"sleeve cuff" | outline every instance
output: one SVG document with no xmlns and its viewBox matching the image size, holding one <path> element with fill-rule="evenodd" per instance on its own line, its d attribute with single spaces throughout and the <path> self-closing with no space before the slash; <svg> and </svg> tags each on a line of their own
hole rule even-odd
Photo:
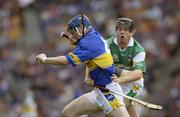
<svg viewBox="0 0 180 117">
<path fill-rule="evenodd" d="M 74 67 L 76 67 L 76 65 L 70 56 L 68 54 L 65 56 L 69 63 Z"/>
</svg>

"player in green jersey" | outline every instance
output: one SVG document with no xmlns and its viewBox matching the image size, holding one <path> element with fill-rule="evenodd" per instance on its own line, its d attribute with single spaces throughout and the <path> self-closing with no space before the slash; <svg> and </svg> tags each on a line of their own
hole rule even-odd
<svg viewBox="0 0 180 117">
<path fill-rule="evenodd" d="M 138 96 L 142 93 L 143 85 L 144 79 L 143 81 L 143 76 L 146 71 L 145 57 L 145 53 L 144 49 L 133 37 L 134 34 L 136 30 L 134 26 L 134 23 L 132 19 L 126 18 L 118 18 L 116 22 L 116 32 L 115 36 L 107 40 L 113 57 L 114 63 L 115 64 L 117 69 L 116 70 L 116 76 L 113 77 L 114 81 L 118 82 L 121 86 L 123 90 L 124 94 L 125 94 L 132 97 L 138 98 Z M 136 104 L 127 100 L 125 100 L 127 109 L 131 117 L 139 117 L 139 115 L 136 110 Z"/>
</svg>

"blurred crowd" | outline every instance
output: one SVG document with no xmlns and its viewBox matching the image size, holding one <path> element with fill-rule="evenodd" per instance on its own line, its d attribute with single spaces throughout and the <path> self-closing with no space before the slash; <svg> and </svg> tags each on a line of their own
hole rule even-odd
<svg viewBox="0 0 180 117">
<path fill-rule="evenodd" d="M 136 25 L 137 32 L 136 30 L 135 38 L 144 46 L 146 53 L 147 73 L 145 76 L 145 89 L 142 98 L 147 101 L 161 105 L 164 107 L 162 111 L 147 110 L 142 106 L 140 110 L 142 117 L 180 117 L 180 111 L 180 50 L 179 46 L 180 40 L 180 16 L 179 12 L 180 0 L 0 0 L 0 117 L 60 117 L 60 114 L 64 106 L 73 99 L 92 89 L 82 84 L 85 68 L 83 64 L 75 68 L 68 66 L 38 65 L 35 61 L 35 56 L 40 53 L 43 52 L 50 56 L 55 56 L 64 54 L 68 52 L 73 48 L 67 40 L 60 37 L 60 32 L 65 31 L 68 19 L 78 14 L 86 14 L 92 22 L 93 27 L 100 32 L 101 32 L 105 39 L 113 35 L 115 30 L 115 19 L 118 17 L 128 17 L 133 19 Z M 102 117 L 102 113 L 90 115 L 88 117 Z"/>
</svg>

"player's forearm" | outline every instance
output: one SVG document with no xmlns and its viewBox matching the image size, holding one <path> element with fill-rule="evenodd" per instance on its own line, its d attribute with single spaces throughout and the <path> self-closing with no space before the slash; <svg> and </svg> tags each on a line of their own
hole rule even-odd
<svg viewBox="0 0 180 117">
<path fill-rule="evenodd" d="M 122 84 L 128 83 L 141 79 L 143 76 L 143 74 L 141 70 L 135 70 L 133 71 L 132 71 L 121 77 L 120 78 L 119 83 Z"/>
<path fill-rule="evenodd" d="M 66 58 L 65 56 L 58 56 L 56 57 L 47 57 L 45 60 L 45 64 L 59 65 L 68 65 L 69 63 Z"/>
</svg>

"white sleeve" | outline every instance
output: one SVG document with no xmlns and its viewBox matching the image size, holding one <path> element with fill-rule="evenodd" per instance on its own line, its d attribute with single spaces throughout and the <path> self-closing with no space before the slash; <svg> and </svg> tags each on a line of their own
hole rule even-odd
<svg viewBox="0 0 180 117">
<path fill-rule="evenodd" d="M 146 60 L 145 59 L 145 52 L 141 52 L 139 53 L 133 58 L 133 62 L 137 63 L 138 62 Z"/>
</svg>

